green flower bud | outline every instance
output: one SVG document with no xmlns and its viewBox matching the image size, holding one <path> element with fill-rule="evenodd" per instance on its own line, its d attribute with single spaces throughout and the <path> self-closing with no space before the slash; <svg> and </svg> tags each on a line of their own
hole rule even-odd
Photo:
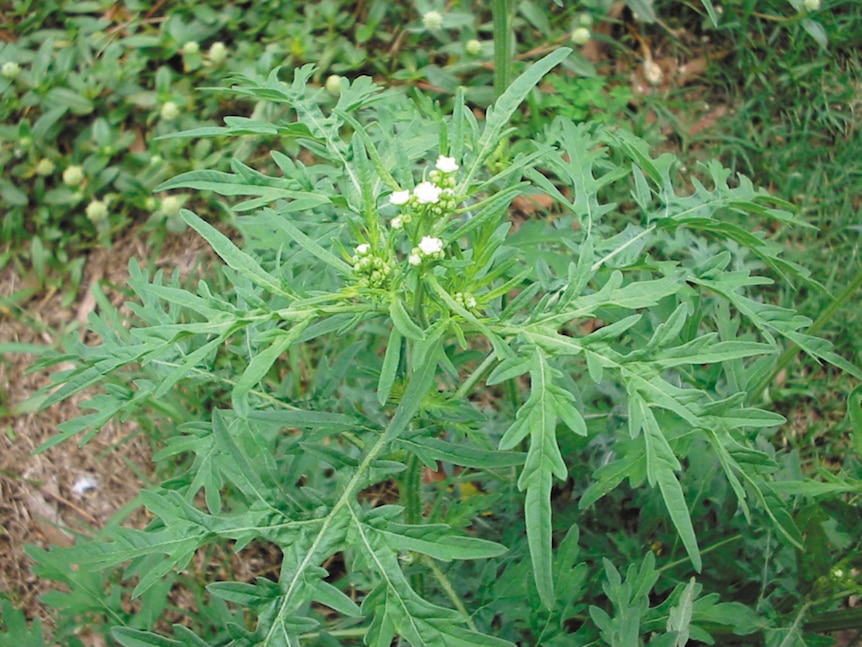
<svg viewBox="0 0 862 647">
<path fill-rule="evenodd" d="M 108 213 L 108 209 L 106 204 L 104 201 L 94 200 L 86 207 L 86 217 L 94 224 L 98 224 L 106 220 Z"/>
<path fill-rule="evenodd" d="M 44 158 L 40 160 L 35 169 L 36 173 L 41 176 L 48 176 L 52 174 L 55 169 L 55 165 L 50 159 Z"/>
<path fill-rule="evenodd" d="M 176 119 L 180 114 L 180 110 L 176 103 L 172 101 L 168 101 L 163 104 L 160 113 L 161 118 L 166 121 L 172 121 Z"/>
<path fill-rule="evenodd" d="M 75 187 L 80 185 L 84 179 L 84 174 L 81 166 L 70 166 L 63 171 L 63 182 L 70 187 Z"/>
<path fill-rule="evenodd" d="M 13 79 L 19 75 L 21 71 L 21 67 L 15 62 L 11 61 L 4 62 L 0 70 L 0 75 L 6 78 Z"/>
<path fill-rule="evenodd" d="M 579 27 L 574 29 L 571 35 L 571 41 L 575 44 L 581 46 L 586 44 L 590 40 L 591 36 L 590 30 L 585 27 Z"/>
<path fill-rule="evenodd" d="M 220 65 L 226 60 L 227 54 L 227 49 L 223 42 L 215 42 L 210 47 L 208 53 L 210 60 L 216 65 Z"/>
</svg>

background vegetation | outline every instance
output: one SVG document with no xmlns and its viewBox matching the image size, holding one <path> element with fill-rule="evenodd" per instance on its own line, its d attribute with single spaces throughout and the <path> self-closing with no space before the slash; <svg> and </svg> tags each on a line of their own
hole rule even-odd
<svg viewBox="0 0 862 647">
<path fill-rule="evenodd" d="M 0 192 L 3 292 L 0 303 L 5 321 L 32 331 L 54 348 L 67 348 L 82 326 L 44 313 L 46 294 L 58 310 L 78 307 L 88 291 L 88 260 L 116 249 L 118 263 L 129 237 L 145 240 L 150 256 L 139 261 L 152 269 L 187 228 L 184 206 L 231 231 L 238 221 L 214 191 L 167 190 L 163 183 L 185 171 L 228 170 L 232 158 L 269 173 L 276 169 L 268 151 L 281 142 L 269 132 L 247 128 L 248 138 L 223 137 L 224 116 L 245 114 L 261 122 L 293 121 L 292 107 L 222 91 L 240 76 L 264 76 L 280 65 L 285 82 L 304 64 L 316 66 L 308 82 L 327 91 L 316 99 L 324 111 L 337 105 L 340 81 L 365 75 L 413 101 L 425 117 L 450 113 L 460 90 L 479 121 L 501 88 L 491 7 L 475 3 L 358 3 L 214 2 L 195 7 L 167 2 L 13 2 L 0 18 Z M 671 151 L 683 161 L 680 176 L 701 177 L 698 162 L 716 158 L 796 208 L 799 227 L 751 215 L 728 215 L 729 221 L 767 237 L 781 248 L 782 257 L 811 270 L 810 280 L 779 281 L 758 293 L 767 304 L 798 309 L 846 360 L 859 365 L 860 201 L 862 194 L 862 139 L 860 135 L 862 6 L 854 0 L 733 0 L 726 2 L 533 3 L 526 0 L 511 7 L 513 74 L 565 44 L 577 50 L 528 94 L 500 156 L 523 154 L 555 117 L 631 131 L 658 151 Z M 778 411 L 789 421 L 755 433 L 756 447 L 775 461 L 781 478 L 793 482 L 808 476 L 820 485 L 778 490 L 803 537 L 802 548 L 782 541 L 761 511 L 750 526 L 734 524 L 735 501 L 725 486 L 691 476 L 685 487 L 719 520 L 734 522 L 701 539 L 703 552 L 729 568 L 698 581 L 727 603 L 745 604 L 702 613 L 701 623 L 723 644 L 831 644 L 826 632 L 860 628 L 860 614 L 847 601 L 859 592 L 861 411 L 854 372 L 818 362 L 790 344 L 748 390 L 749 404 Z M 655 494 L 623 486 L 579 520 L 580 537 L 562 532 L 589 483 L 569 478 L 553 490 L 558 570 L 572 569 L 570 591 L 588 590 L 595 612 L 583 606 L 548 615 L 515 611 L 521 590 L 507 590 L 506 580 L 524 588 L 526 561 L 496 564 L 506 579 L 486 596 L 488 606 L 511 600 L 506 630 L 496 634 L 522 644 L 544 644 L 543 631 L 553 623 L 600 643 L 633 645 L 667 629 L 671 611 L 697 595 L 685 577 L 680 540 Z M 217 566 L 233 546 L 224 540 L 134 604 L 129 601 L 133 587 L 112 570 L 73 574 L 55 553 L 33 547 L 39 577 L 71 585 L 71 594 L 48 593 L 47 608 L 25 603 L 28 582 L 14 580 L 3 593 L 0 644 L 80 643 L 81 626 L 96 635 L 116 626 L 164 629 L 178 621 L 206 641 L 225 641 L 225 622 L 248 623 L 234 596 L 210 596 L 203 586 L 214 579 L 241 579 L 236 565 Z M 222 385 L 199 384 L 165 396 L 157 413 L 146 407 L 131 416 L 159 457 L 153 482 L 181 480 L 188 465 L 168 448 L 172 429 L 229 400 Z M 454 492 L 446 522 L 513 528 L 504 544 L 527 550 L 516 492 L 489 491 L 451 472 L 444 483 Z M 541 191 L 515 201 L 510 215 L 526 245 L 562 213 Z M 34 404 L 22 404 L 11 380 L 0 397 L 10 448 L 21 444 L 15 421 L 32 413 Z M 12 376 L 21 351 L 45 353 L 19 341 L 28 335 L 17 332 L 0 341 Z M 626 637 L 614 623 L 633 609 L 643 620 L 644 637 Z M 607 448 L 572 444 L 562 448 L 599 467 Z M 261 565 L 246 581 L 277 567 L 281 557 L 260 546 L 254 556 Z M 3 477 L 18 486 L 28 482 L 22 459 L 3 463 Z M 97 301 L 102 316 L 134 319 L 134 313 L 114 314 L 108 296 Z M 689 454 L 689 475 L 710 465 L 707 455 Z M 511 385 L 486 394 L 494 403 L 512 400 Z M 467 576 L 488 582 L 480 562 L 466 562 Z M 580 582 L 575 563 L 591 563 L 590 582 Z M 11 535 L 12 521 L 2 521 L 7 542 L 41 539 Z M 229 289 L 224 275 L 208 276 L 214 291 Z M 367 496 L 392 504 L 398 497 L 382 489 Z M 734 615 L 735 632 L 723 633 L 725 613 Z M 669 645 L 704 638 L 676 633 Z M 343 369 L 325 363 L 316 380 Z M 515 412 L 500 405 L 499 427 Z M 216 137 L 173 137 L 186 130 Z M 697 239 L 677 238 L 679 247 L 701 244 Z M 109 295 L 118 285 L 94 282 Z M 327 347 L 307 351 L 328 359 Z M 118 516 L 103 536 L 117 532 Z M 119 300 L 131 296 L 121 283 Z M 611 553 L 617 566 L 600 561 Z"/>
</svg>

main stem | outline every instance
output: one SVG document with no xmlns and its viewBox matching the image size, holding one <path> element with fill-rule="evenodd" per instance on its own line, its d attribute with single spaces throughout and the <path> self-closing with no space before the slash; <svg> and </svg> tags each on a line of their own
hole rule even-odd
<svg viewBox="0 0 862 647">
<path fill-rule="evenodd" d="M 512 78 L 512 66 L 514 54 L 514 33 L 512 27 L 512 19 L 514 11 L 514 0 L 492 0 L 495 69 L 494 67 L 494 84 L 495 96 L 500 97 L 510 85 Z"/>
</svg>

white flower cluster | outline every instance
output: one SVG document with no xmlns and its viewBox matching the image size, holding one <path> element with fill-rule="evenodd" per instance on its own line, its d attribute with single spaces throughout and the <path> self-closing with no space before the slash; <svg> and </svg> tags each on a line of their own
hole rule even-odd
<svg viewBox="0 0 862 647">
<path fill-rule="evenodd" d="M 430 180 L 419 183 L 412 191 L 406 190 L 399 190 L 392 193 L 388 199 L 392 205 L 408 208 L 393 220 L 391 224 L 393 229 L 400 229 L 412 221 L 412 210 L 429 213 L 438 216 L 453 208 L 456 204 L 454 191 L 455 183 L 453 175 L 460 168 L 454 158 L 441 155 L 436 161 L 435 168 L 429 173 Z"/>
<path fill-rule="evenodd" d="M 368 243 L 359 244 L 355 249 L 355 253 L 352 258 L 354 272 L 360 275 L 360 283 L 373 288 L 384 288 L 388 282 L 392 269 L 391 265 L 385 260 L 373 254 L 371 247 Z"/>
<path fill-rule="evenodd" d="M 415 266 L 420 265 L 425 258 L 434 259 L 442 259 L 444 255 L 443 250 L 444 245 L 442 239 L 436 237 L 424 236 L 418 245 L 413 249 L 408 257 L 408 264 Z"/>
</svg>

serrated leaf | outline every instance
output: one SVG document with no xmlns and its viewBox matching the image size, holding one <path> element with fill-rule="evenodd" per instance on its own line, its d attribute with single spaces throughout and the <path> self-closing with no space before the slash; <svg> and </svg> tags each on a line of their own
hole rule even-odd
<svg viewBox="0 0 862 647">
<path fill-rule="evenodd" d="M 523 465 L 526 455 L 522 452 L 516 452 L 482 449 L 469 444 L 463 444 L 441 440 L 436 438 L 418 437 L 410 439 L 401 439 L 398 443 L 418 452 L 427 452 L 430 457 L 457 465 L 479 469 L 493 469 Z"/>
<path fill-rule="evenodd" d="M 263 269 L 257 261 L 234 245 L 229 239 L 189 210 L 181 210 L 182 219 L 203 237 L 212 247 L 215 252 L 224 260 L 227 265 L 255 283 L 275 294 L 290 296 L 288 291 L 282 287 L 281 282 Z"/>
</svg>

